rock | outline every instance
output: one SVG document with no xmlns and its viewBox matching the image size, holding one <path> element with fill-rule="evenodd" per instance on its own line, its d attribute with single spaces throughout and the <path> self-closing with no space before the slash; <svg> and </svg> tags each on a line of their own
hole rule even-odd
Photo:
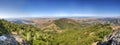
<svg viewBox="0 0 120 45">
<path fill-rule="evenodd" d="M 1 36 L 0 37 L 0 45 L 19 45 L 17 41 L 14 39 L 16 38 L 14 38 L 9 35 L 3 35 Z"/>
<path fill-rule="evenodd" d="M 104 37 L 104 41 L 102 42 L 97 43 L 97 45 L 120 45 L 120 30 L 117 30 L 112 33 Z"/>
<path fill-rule="evenodd" d="M 28 43 L 22 38 L 18 35 L 13 35 L 5 34 L 1 36 L 0 37 L 0 45 L 28 45 Z"/>
<path fill-rule="evenodd" d="M 7 39 L 7 37 L 3 35 L 1 37 L 0 35 L 0 40 L 3 41 Z"/>
<path fill-rule="evenodd" d="M 98 42 L 93 42 L 92 45 L 97 45 Z"/>
</svg>

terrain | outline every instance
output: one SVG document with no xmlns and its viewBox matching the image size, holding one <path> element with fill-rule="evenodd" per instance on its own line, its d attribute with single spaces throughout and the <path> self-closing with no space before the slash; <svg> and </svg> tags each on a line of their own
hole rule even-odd
<svg viewBox="0 0 120 45">
<path fill-rule="evenodd" d="M 4 45 L 4 43 L 10 45 L 97 45 L 98 43 L 102 44 L 99 42 L 104 42 L 105 39 L 104 39 L 107 35 L 112 34 L 113 31 L 118 29 L 120 28 L 119 25 L 120 24 L 119 21 L 120 19 L 118 18 L 23 18 L 21 19 L 10 19 L 12 20 L 5 19 L 7 20 L 3 19 L 0 19 L 0 35 L 5 38 L 2 38 L 5 40 L 0 40 L 0 44 Z M 14 42 L 11 42 L 12 41 Z"/>
</svg>

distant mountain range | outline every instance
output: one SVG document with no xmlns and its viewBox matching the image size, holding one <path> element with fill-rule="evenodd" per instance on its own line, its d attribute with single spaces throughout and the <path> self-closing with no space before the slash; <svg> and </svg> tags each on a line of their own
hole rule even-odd
<svg viewBox="0 0 120 45">
<path fill-rule="evenodd" d="M 120 18 L 116 17 L 112 18 L 113 17 L 101 18 L 97 18 L 87 17 L 83 18 L 85 17 L 80 18 L 76 18 L 75 16 L 75 18 L 71 17 L 72 18 L 25 18 L 19 19 L 21 18 L 17 18 L 13 19 L 15 18 L 5 19 L 8 21 L 18 24 L 28 24 L 37 25 L 41 27 L 44 27 L 49 25 L 55 21 L 56 20 L 57 20 L 61 19 L 59 20 L 64 19 L 71 19 L 79 23 L 84 23 L 82 24 L 87 23 L 89 24 L 94 23 L 108 23 L 118 25 L 120 25 Z"/>
</svg>

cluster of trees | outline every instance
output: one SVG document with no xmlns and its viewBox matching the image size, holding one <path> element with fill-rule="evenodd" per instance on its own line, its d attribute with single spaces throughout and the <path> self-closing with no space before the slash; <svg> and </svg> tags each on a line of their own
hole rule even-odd
<svg viewBox="0 0 120 45">
<path fill-rule="evenodd" d="M 56 22 L 55 24 L 63 28 L 62 29 L 62 30 L 66 30 L 65 32 L 59 33 L 55 32 L 54 30 L 56 30 L 54 29 L 49 29 L 54 31 L 51 31 L 53 32 L 45 32 L 46 29 L 43 30 L 39 28 L 35 27 L 31 25 L 20 24 L 16 24 L 8 22 L 5 20 L 0 20 L 0 32 L 1 36 L 3 34 L 11 34 L 11 32 L 16 32 L 23 38 L 29 43 L 27 44 L 34 45 L 91 45 L 93 42 L 98 41 L 102 41 L 103 37 L 108 34 L 112 32 L 112 31 L 109 24 L 96 24 L 88 25 L 84 27 L 80 26 L 77 24 L 75 23 L 74 25 L 74 22 L 69 22 L 69 24 L 67 23 L 64 24 L 63 22 Z M 74 28 L 72 30 L 72 27 L 76 27 Z M 67 25 L 68 27 L 66 27 Z M 67 28 L 67 30 L 65 29 Z"/>
</svg>

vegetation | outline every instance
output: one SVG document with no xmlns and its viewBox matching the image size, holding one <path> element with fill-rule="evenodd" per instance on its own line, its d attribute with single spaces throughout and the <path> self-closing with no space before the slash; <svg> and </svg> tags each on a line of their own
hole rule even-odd
<svg viewBox="0 0 120 45">
<path fill-rule="evenodd" d="M 31 25 L 20 24 L 16 24 L 8 22 L 5 20 L 0 20 L 0 35 L 7 34 L 11 34 L 11 32 L 16 32 L 26 40 L 29 44 L 34 45 L 91 45 L 93 42 L 98 41 L 102 41 L 103 37 L 108 34 L 111 33 L 112 30 L 111 29 L 109 24 L 95 24 L 87 25 L 83 27 L 84 26 L 80 26 L 83 24 L 80 24 L 74 21 L 75 20 L 67 19 L 61 19 L 59 20 L 55 20 L 54 23 L 56 26 L 63 30 L 65 30 L 65 31 L 61 33 L 57 33 L 56 29 L 57 30 L 58 29 L 50 28 L 52 29 L 47 28 L 43 29 L 38 28 Z M 46 30 L 49 30 L 47 33 Z"/>
</svg>

